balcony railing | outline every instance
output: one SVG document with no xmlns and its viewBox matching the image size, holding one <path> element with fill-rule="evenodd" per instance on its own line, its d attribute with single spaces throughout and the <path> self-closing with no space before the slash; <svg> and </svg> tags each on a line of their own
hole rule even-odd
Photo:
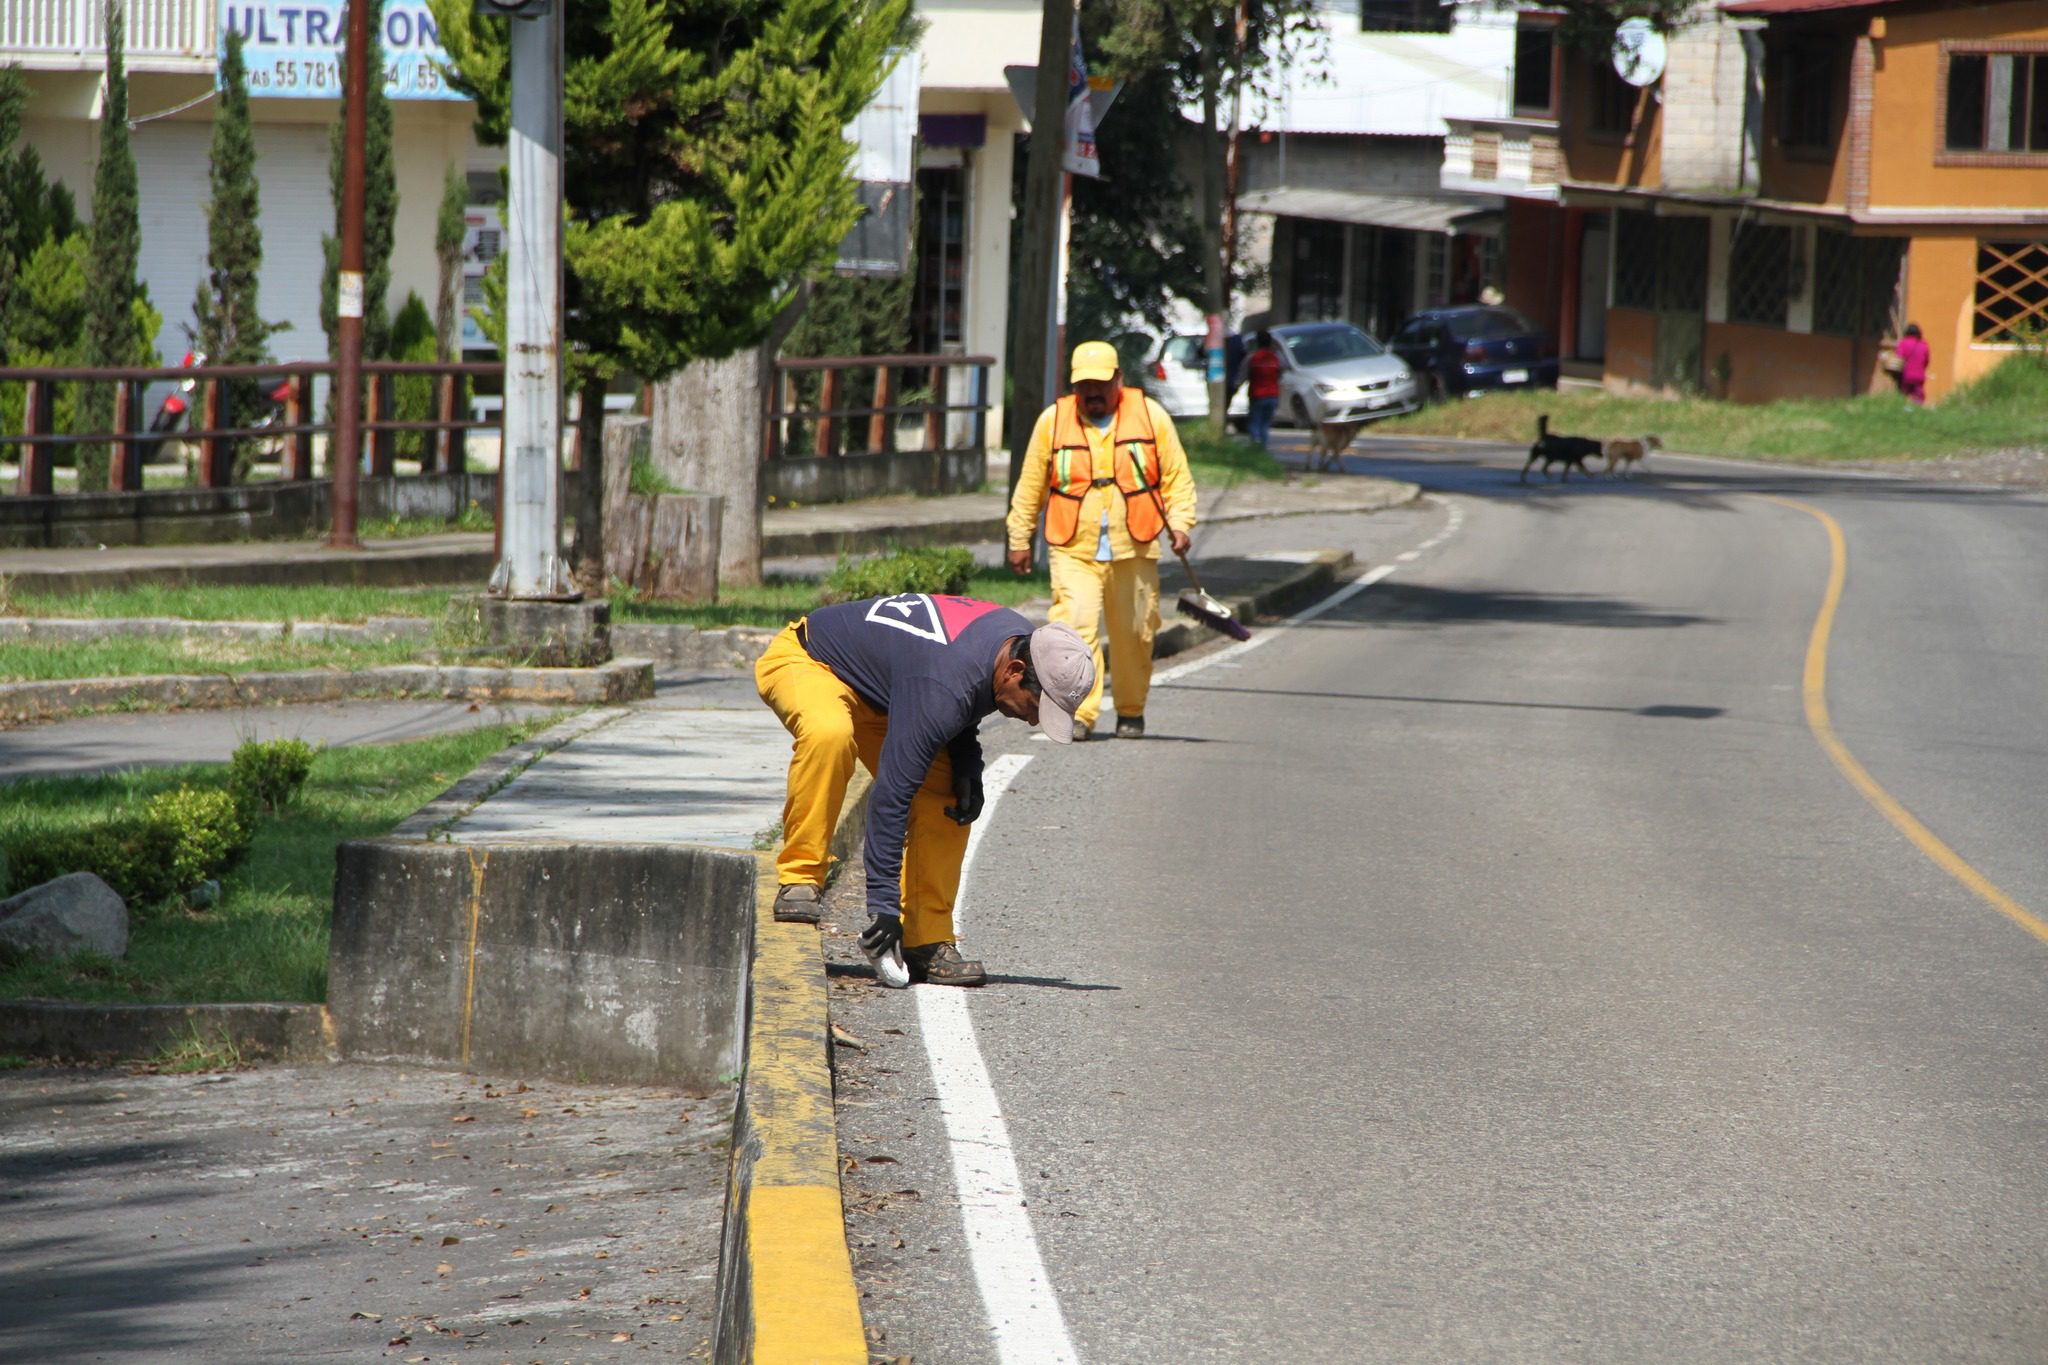
<svg viewBox="0 0 2048 1365">
<path fill-rule="evenodd" d="M 1545 119 L 1448 119 L 1440 181 L 1443 188 L 1530 198 L 1556 199 L 1562 167 L 1556 124 Z"/>
<path fill-rule="evenodd" d="M 99 69 L 105 62 L 105 0 L 0 0 L 0 64 L 18 64 L 31 69 Z M 126 63 L 133 70 L 208 69 L 216 59 L 219 36 L 217 0 L 126 0 Z"/>
</svg>

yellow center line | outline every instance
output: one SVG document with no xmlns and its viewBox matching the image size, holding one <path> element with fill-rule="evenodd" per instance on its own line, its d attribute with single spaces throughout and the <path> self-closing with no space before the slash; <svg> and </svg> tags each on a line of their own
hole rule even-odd
<svg viewBox="0 0 2048 1365">
<path fill-rule="evenodd" d="M 1806 719 L 1820 746 L 1852 785 L 1923 854 L 1986 903 L 2047 944 L 2048 925 L 1981 874 L 1888 794 L 1852 755 L 1834 732 L 1825 695 L 1827 648 L 1846 577 L 1846 548 L 1844 535 L 1834 519 L 1816 507 L 1788 498 L 1764 495 L 1769 500 L 1811 516 L 1820 522 L 1829 537 L 1831 566 L 1823 602 L 1810 636 L 1803 674 L 1803 695 Z"/>
</svg>

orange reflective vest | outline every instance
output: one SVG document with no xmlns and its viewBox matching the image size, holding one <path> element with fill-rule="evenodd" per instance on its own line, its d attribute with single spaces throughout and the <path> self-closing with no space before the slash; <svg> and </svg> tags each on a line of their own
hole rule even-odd
<svg viewBox="0 0 2048 1365">
<path fill-rule="evenodd" d="M 1142 390 L 1126 387 L 1122 392 L 1113 429 L 1114 469 L 1108 476 L 1097 476 L 1076 397 L 1070 394 L 1056 401 L 1048 470 L 1049 496 L 1046 512 L 1047 544 L 1061 546 L 1071 543 L 1078 531 L 1080 505 L 1091 487 L 1116 486 L 1124 495 L 1127 530 L 1133 541 L 1143 544 L 1155 540 L 1165 525 L 1162 501 L 1157 491 L 1162 471 L 1152 423 Z"/>
</svg>

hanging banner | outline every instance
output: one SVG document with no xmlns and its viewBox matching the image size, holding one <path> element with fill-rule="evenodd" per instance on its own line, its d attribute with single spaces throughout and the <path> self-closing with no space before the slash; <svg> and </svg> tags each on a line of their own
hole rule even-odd
<svg viewBox="0 0 2048 1365">
<path fill-rule="evenodd" d="M 340 99 L 342 79 L 341 59 L 346 29 L 346 4 L 339 0 L 228 0 L 220 6 L 222 41 L 230 29 L 242 35 L 250 96 L 260 98 Z M 435 63 L 447 59 L 427 0 L 383 0 L 380 16 L 384 90 L 390 99 L 464 99 L 447 85 Z"/>
<path fill-rule="evenodd" d="M 1062 161 L 1064 171 L 1092 178 L 1100 178 L 1100 167 L 1097 154 L 1094 111 L 1079 28 L 1077 13 L 1072 43 L 1067 94 L 1066 141 Z"/>
</svg>

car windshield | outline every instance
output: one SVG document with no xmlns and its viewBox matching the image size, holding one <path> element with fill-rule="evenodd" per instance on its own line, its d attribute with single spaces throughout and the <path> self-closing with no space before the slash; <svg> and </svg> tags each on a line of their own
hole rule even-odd
<svg viewBox="0 0 2048 1365">
<path fill-rule="evenodd" d="M 1303 366 L 1317 366 L 1341 361 L 1375 357 L 1383 354 L 1382 349 L 1371 337 L 1352 326 L 1339 324 L 1283 334 L 1281 338 L 1293 363 Z"/>
<path fill-rule="evenodd" d="M 1463 341 L 1495 339 L 1533 334 L 1535 330 L 1524 317 L 1514 310 L 1505 308 L 1492 308 L 1451 315 L 1446 321 L 1454 338 Z"/>
</svg>

